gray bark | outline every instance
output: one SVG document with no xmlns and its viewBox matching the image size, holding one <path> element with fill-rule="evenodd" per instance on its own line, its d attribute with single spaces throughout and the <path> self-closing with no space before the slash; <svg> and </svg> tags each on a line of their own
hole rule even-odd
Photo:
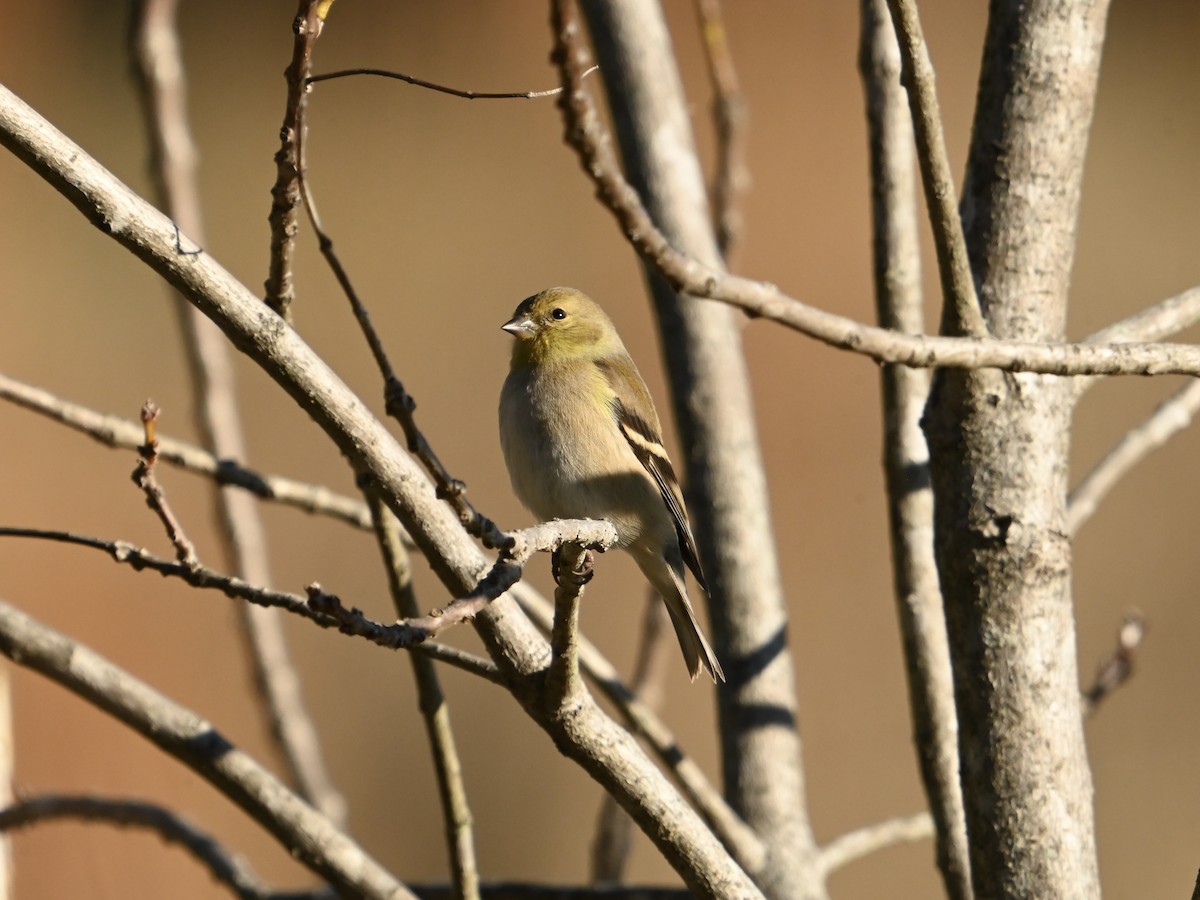
<svg viewBox="0 0 1200 900">
<path fill-rule="evenodd" d="M 950 638 L 960 733 L 960 753 L 974 889 L 977 897 L 1099 896 L 1090 776 L 1082 732 L 1071 591 L 1071 552 L 1065 514 L 1072 384 L 1064 379 L 987 370 L 939 372 L 924 422 L 930 447 L 935 500 L 935 541 Z M 1083 164 L 1095 93 L 1107 3 L 1101 2 L 995 2 L 991 6 L 962 211 L 974 276 L 989 329 L 998 339 L 1062 340 Z"/>
</svg>

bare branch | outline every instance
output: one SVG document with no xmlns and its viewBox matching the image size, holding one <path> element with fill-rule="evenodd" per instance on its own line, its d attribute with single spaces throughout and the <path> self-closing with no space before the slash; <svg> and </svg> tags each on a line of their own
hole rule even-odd
<svg viewBox="0 0 1200 900">
<path fill-rule="evenodd" d="M 880 850 L 897 844 L 914 842 L 934 836 L 933 820 L 928 813 L 920 813 L 909 817 L 893 819 L 844 834 L 823 848 L 820 855 L 820 863 L 826 876 L 846 865 Z"/>
<path fill-rule="evenodd" d="M 557 705 L 561 714 L 566 714 L 586 691 L 579 673 L 579 618 L 580 604 L 585 586 L 594 574 L 594 558 L 591 552 L 576 544 L 565 544 L 554 553 L 554 572 L 557 585 L 555 593 L 555 613 L 551 636 L 551 660 L 546 680 L 547 700 Z"/>
<path fill-rule="evenodd" d="M 927 205 L 932 222 L 944 300 L 942 332 L 952 336 L 985 337 L 988 332 L 976 293 L 947 152 L 942 122 L 934 82 L 934 73 L 914 0 L 887 0 L 897 35 L 902 62 L 901 79 L 907 88 L 918 149 L 917 157 L 921 171 Z"/>
<path fill-rule="evenodd" d="M 186 108 L 182 59 L 176 33 L 176 0 L 145 0 L 139 8 L 131 41 L 149 133 L 154 144 L 155 176 L 161 187 L 161 203 L 171 216 L 199 244 L 203 244 L 201 205 L 195 174 L 195 160 Z M 280 620 L 273 610 L 248 606 L 238 607 L 240 625 L 263 713 L 290 775 L 303 794 L 338 822 L 345 816 L 345 801 L 333 785 L 325 764 L 317 731 L 304 702 L 299 674 L 293 666 Z M 246 455 L 228 346 L 225 337 L 201 312 L 179 296 L 177 304 L 189 368 L 195 421 L 204 443 L 219 458 L 239 459 Z M 218 512 L 218 534 L 229 567 L 245 580 L 262 585 L 270 584 L 266 534 L 253 499 L 243 493 L 214 488 L 214 499 Z"/>
<path fill-rule="evenodd" d="M 914 737 L 922 780 L 937 829 L 936 858 L 949 897 L 960 900 L 971 897 L 968 850 L 958 765 L 957 726 L 949 648 L 933 544 L 933 505 L 928 449 L 920 424 L 928 396 L 929 378 L 925 371 L 887 364 L 881 368 L 885 470 L 892 555 L 893 583 L 901 629 Z M 924 332 L 911 116 L 900 81 L 900 52 L 885 0 L 862 0 L 860 66 L 866 95 L 869 131 L 875 300 L 878 320 L 882 326 L 909 333 Z"/>
<path fill-rule="evenodd" d="M 607 521 L 561 520 L 512 533 L 512 547 L 469 594 L 427 615 L 402 620 L 391 626 L 371 620 L 355 608 L 347 609 L 338 596 L 326 592 L 317 582 L 306 587 L 307 598 L 254 585 L 239 578 L 226 575 L 197 562 L 189 564 L 169 561 L 125 541 L 112 541 L 55 530 L 8 527 L 0 527 L 0 537 L 34 538 L 102 550 L 116 562 L 131 566 L 135 571 L 150 570 L 165 576 L 176 577 L 193 587 L 219 591 L 232 598 L 245 600 L 260 607 L 280 609 L 307 619 L 324 628 L 336 628 L 344 634 L 362 637 L 388 649 L 402 649 L 427 641 L 449 627 L 470 621 L 520 579 L 525 562 L 537 551 L 550 552 L 569 542 L 603 550 L 616 544 L 615 528 Z M 438 657 L 453 664 L 456 654 L 442 654 Z"/>
<path fill-rule="evenodd" d="M 37 671 L 123 722 L 173 757 L 184 763 L 256 819 L 288 852 L 339 890 L 353 896 L 389 900 L 415 896 L 323 815 L 308 805 L 195 713 L 169 700 L 94 652 L 0 600 L 0 652 L 17 664 Z"/>
<path fill-rule="evenodd" d="M 327 888 L 309 891 L 281 892 L 268 889 L 243 860 L 223 848 L 213 836 L 202 831 L 178 814 L 164 807 L 144 801 L 81 795 L 41 795 L 24 798 L 0 810 L 0 830 L 6 832 L 43 823 L 63 820 L 107 823 L 115 826 L 139 828 L 152 831 L 168 843 L 180 846 L 207 869 L 213 878 L 243 900 L 330 900 L 332 894 Z"/>
<path fill-rule="evenodd" d="M 422 715 L 434 763 L 452 877 L 457 897 L 461 900 L 476 900 L 479 896 L 479 880 L 472 819 L 449 711 L 435 666 L 428 657 L 414 652 L 410 657 L 418 694 L 418 705 Z M 365 491 L 374 521 L 376 538 L 384 560 L 390 590 L 397 613 L 402 618 L 417 617 L 420 613 L 412 581 L 410 558 L 401 538 L 402 530 L 393 513 L 387 509 L 369 485 Z"/>
<path fill-rule="evenodd" d="M 718 249 L 727 267 L 733 268 L 733 255 L 743 231 L 744 221 L 741 206 L 742 197 L 751 182 L 746 160 L 748 111 L 729 44 L 721 0 L 695 0 L 705 51 L 705 57 L 713 93 L 713 114 L 717 135 L 717 160 L 712 192 Z"/>
<path fill-rule="evenodd" d="M 285 73 L 287 96 L 281 133 L 281 146 L 275 155 L 277 178 L 271 192 L 273 201 L 269 217 L 271 232 L 269 273 L 265 285 L 267 306 L 286 320 L 291 322 L 291 305 L 295 297 L 293 281 L 296 239 L 299 229 L 300 179 L 304 166 L 305 115 L 308 102 L 308 91 L 305 81 L 311 70 L 314 45 L 323 28 L 324 16 L 320 0 L 300 0 L 293 24 L 294 39 L 292 60 Z"/>
<path fill-rule="evenodd" d="M 290 395 L 357 468 L 375 479 L 388 506 L 395 512 L 453 597 L 474 590 L 491 564 L 439 500 L 427 478 L 359 399 L 299 337 L 207 253 L 179 253 L 177 228 L 9 91 L 0 86 L 0 143 L 33 169 L 107 234 L 179 289 Z M 476 627 L 515 698 L 565 754 L 614 794 L 692 891 L 703 897 L 731 896 L 758 897 L 761 892 L 629 736 L 588 697 L 572 719 L 556 717 L 544 707 L 538 685 L 550 655 L 546 643 L 514 604 L 501 599 L 476 618 Z"/>
<path fill-rule="evenodd" d="M 767 857 L 764 844 L 709 780 L 694 758 L 689 756 L 670 729 L 653 708 L 626 686 L 615 666 L 585 637 L 580 634 L 578 645 L 580 665 L 595 686 L 616 709 L 630 731 L 645 742 L 724 845 L 746 872 L 756 876 L 761 870 Z M 521 606 L 542 631 L 548 633 L 552 630 L 555 614 L 553 604 L 519 583 L 513 593 Z M 662 609 L 661 601 L 655 595 L 653 608 Z"/>
<path fill-rule="evenodd" d="M 489 659 L 459 649 L 450 645 L 437 643 L 431 640 L 426 640 L 407 648 L 414 653 L 423 655 L 502 687 L 506 685 L 498 667 Z"/>
<path fill-rule="evenodd" d="M 574 60 L 564 68 L 567 91 L 560 103 L 568 118 L 567 139 L 579 154 L 584 171 L 594 181 L 599 199 L 616 217 L 624 235 L 643 260 L 682 293 L 723 302 L 739 308 L 751 316 L 770 319 L 831 346 L 865 355 L 875 360 L 922 368 L 938 367 L 972 369 L 989 368 L 1060 375 L 1131 375 L 1200 374 L 1200 348 L 1189 345 L 1148 343 L 1059 343 L 902 334 L 862 323 L 812 307 L 786 295 L 773 285 L 720 272 L 672 246 L 650 217 L 638 195 L 621 174 L 595 105 L 579 79 L 580 68 Z"/>
<path fill-rule="evenodd" d="M 350 68 L 308 77 L 304 81 L 306 86 L 325 81 L 361 75 L 382 77 L 399 80 L 408 84 L 465 99 L 536 99 L 555 96 L 563 92 L 561 86 L 545 90 L 516 92 L 481 92 L 459 89 L 425 80 L 398 72 L 375 68 Z M 593 67 L 583 74 L 590 75 L 598 67 Z"/>
<path fill-rule="evenodd" d="M 181 524 L 166 500 L 165 493 L 154 474 L 154 469 L 157 458 L 157 440 L 155 436 L 155 429 L 159 408 L 148 399 L 142 408 L 141 416 L 145 431 L 145 441 L 139 448 L 139 462 L 131 476 L 133 481 L 145 495 L 147 505 L 161 521 L 176 552 L 177 561 L 186 566 L 194 566 L 199 562 L 194 545 L 186 536 Z"/>
<path fill-rule="evenodd" d="M 503 546 L 505 535 L 493 521 L 480 513 L 466 497 L 466 484 L 449 473 L 417 425 L 415 418 L 416 403 L 396 374 L 368 311 L 352 284 L 348 273 L 335 252 L 332 239 L 325 230 L 317 211 L 307 172 L 302 168 L 299 173 L 299 185 L 305 209 L 319 242 L 320 251 L 333 272 L 349 303 L 383 379 L 386 412 L 401 425 L 409 452 L 414 454 L 433 479 L 440 498 L 447 500 L 468 533 L 480 538 L 485 547 L 493 549 Z"/>
<path fill-rule="evenodd" d="M 1200 286 L 1196 286 L 1157 303 L 1095 333 L 1087 338 L 1087 342 L 1096 344 L 1162 340 L 1200 322 Z"/>
<path fill-rule="evenodd" d="M 260 498 L 296 508 L 305 512 L 328 516 L 362 529 L 370 528 L 370 516 L 366 505 L 356 499 L 333 492 L 328 488 L 250 469 L 231 459 L 219 459 L 211 452 L 191 443 L 163 436 L 159 439 L 158 460 L 191 472 L 212 478 L 217 484 L 238 487 Z M 111 448 L 136 450 L 144 439 L 143 427 L 131 420 L 98 412 L 87 407 L 64 400 L 51 393 L 0 373 L 0 398 L 56 421 Z"/>
<path fill-rule="evenodd" d="M 1163 340 L 1200 322 L 1200 285 L 1161 301 L 1093 334 L 1086 339 L 1086 343 L 1116 343 L 1138 341 L 1156 341 Z M 1100 379 L 1096 377 L 1083 377 L 1075 380 L 1073 386 L 1076 401 Z"/>
<path fill-rule="evenodd" d="M 1190 380 L 1183 387 L 1160 404 L 1149 418 L 1125 434 L 1097 465 L 1080 482 L 1068 497 L 1067 524 L 1069 533 L 1074 537 L 1095 512 L 1105 497 L 1127 473 L 1153 452 L 1163 446 L 1175 435 L 1188 428 L 1200 409 L 1200 380 Z"/>
</svg>

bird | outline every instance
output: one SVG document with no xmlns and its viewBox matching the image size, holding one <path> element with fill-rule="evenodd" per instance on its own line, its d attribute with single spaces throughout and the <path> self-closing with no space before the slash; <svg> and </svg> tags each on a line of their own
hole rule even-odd
<svg viewBox="0 0 1200 900">
<path fill-rule="evenodd" d="M 697 620 L 684 580 L 685 563 L 702 589 L 707 590 L 682 493 L 661 437 L 661 427 L 648 389 L 613 324 L 599 304 L 577 289 L 556 286 L 524 299 L 502 328 L 514 337 L 510 368 L 501 392 L 499 411 L 501 445 L 512 485 L 517 498 L 540 520 L 583 518 L 606 519 L 616 527 L 619 547 L 629 552 L 666 605 L 693 683 L 702 671 L 723 682 L 725 675 Z"/>
</svg>

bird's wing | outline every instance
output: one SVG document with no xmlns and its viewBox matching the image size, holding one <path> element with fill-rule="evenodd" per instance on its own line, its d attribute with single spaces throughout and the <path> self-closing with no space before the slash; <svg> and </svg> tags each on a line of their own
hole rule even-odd
<svg viewBox="0 0 1200 900">
<path fill-rule="evenodd" d="M 656 415 L 646 387 L 635 370 L 632 376 L 620 368 L 600 363 L 600 367 L 613 391 L 612 406 L 616 424 L 638 460 L 655 482 L 673 521 L 684 561 L 702 588 L 708 591 L 676 474 L 663 446 Z"/>
</svg>

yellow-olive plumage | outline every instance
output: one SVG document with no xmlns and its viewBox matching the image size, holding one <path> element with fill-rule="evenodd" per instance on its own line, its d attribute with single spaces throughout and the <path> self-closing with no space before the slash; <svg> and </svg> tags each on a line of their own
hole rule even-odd
<svg viewBox="0 0 1200 900">
<path fill-rule="evenodd" d="M 516 496 L 539 518 L 589 518 L 610 520 L 618 530 L 619 546 L 628 551 L 665 602 L 693 681 L 702 669 L 723 680 L 724 674 L 699 626 L 684 584 L 685 562 L 703 588 L 704 581 L 679 485 L 661 440 L 661 429 L 649 392 L 609 318 L 593 300 L 573 288 L 552 288 L 524 300 L 503 328 L 515 336 L 510 371 L 503 388 L 500 403 L 500 435 L 506 462 Z"/>
</svg>

